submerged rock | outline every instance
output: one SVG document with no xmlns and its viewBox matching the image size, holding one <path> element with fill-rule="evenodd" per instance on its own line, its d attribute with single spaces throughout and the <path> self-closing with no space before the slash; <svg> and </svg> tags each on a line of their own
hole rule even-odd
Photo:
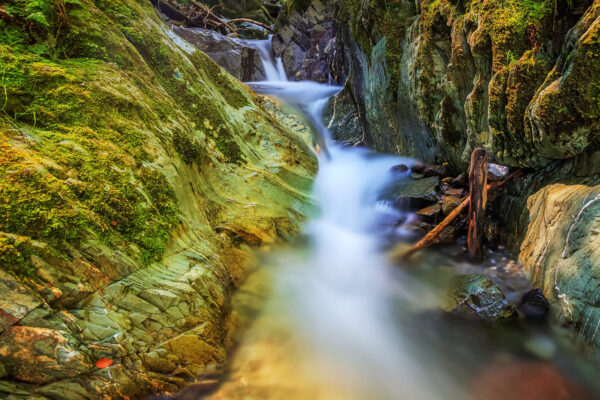
<svg viewBox="0 0 600 400">
<path fill-rule="evenodd" d="M 443 305 L 444 309 L 455 314 L 469 318 L 480 319 L 491 322 L 510 317 L 514 314 L 513 306 L 509 303 L 501 289 L 488 278 L 484 275 L 477 274 L 458 276 Z"/>
</svg>

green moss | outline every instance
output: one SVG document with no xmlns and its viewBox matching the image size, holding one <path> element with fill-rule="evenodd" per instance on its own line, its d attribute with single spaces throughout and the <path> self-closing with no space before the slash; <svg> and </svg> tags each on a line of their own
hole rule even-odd
<svg viewBox="0 0 600 400">
<path fill-rule="evenodd" d="M 173 141 L 174 147 L 176 151 L 182 158 L 187 164 L 197 163 L 201 160 L 202 154 L 202 149 L 201 145 L 188 135 L 185 133 L 177 131 L 173 135 Z"/>
<path fill-rule="evenodd" d="M 10 235 L 0 232 L 0 269 L 12 272 L 18 276 L 25 277 L 23 276 L 34 277 L 34 268 L 29 260 L 31 255 L 34 253 L 31 246 L 31 240 L 26 237 L 14 235 Z"/>
</svg>

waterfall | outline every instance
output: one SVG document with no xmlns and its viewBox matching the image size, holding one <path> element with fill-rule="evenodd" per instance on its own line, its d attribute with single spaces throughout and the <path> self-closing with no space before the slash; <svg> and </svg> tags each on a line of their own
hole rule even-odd
<svg viewBox="0 0 600 400">
<path fill-rule="evenodd" d="M 310 241 L 309 254 L 300 259 L 282 259 L 276 273 L 276 294 L 273 301 L 280 315 L 284 315 L 293 332 L 308 343 L 309 353 L 328 366 L 325 373 L 341 377 L 340 385 L 345 386 L 354 394 L 351 398 L 406 399 L 439 399 L 438 385 L 425 382 L 434 378 L 444 390 L 445 399 L 453 399 L 452 385 L 432 370 L 424 371 L 415 357 L 414 345 L 403 338 L 384 290 L 390 287 L 390 267 L 379 249 L 381 236 L 374 232 L 380 229 L 378 223 L 383 218 L 394 221 L 389 229 L 402 230 L 402 221 L 407 215 L 377 201 L 382 189 L 393 180 L 410 172 L 392 172 L 392 167 L 399 164 L 410 166 L 414 161 L 406 158 L 378 155 L 366 149 L 345 147 L 333 142 L 323 122 L 323 112 L 329 98 L 339 92 L 342 88 L 308 81 L 293 82 L 286 79 L 280 59 L 274 57 L 269 42 L 256 43 L 267 72 L 267 81 L 248 83 L 256 92 L 276 97 L 300 110 L 314 128 L 318 137 L 316 141 L 327 150 L 328 156 L 320 155 L 319 160 L 320 167 L 314 186 L 313 193 L 320 210 L 319 216 L 308 223 L 304 230 Z M 403 287 L 403 296 L 410 297 L 413 292 Z M 405 285 L 410 286 L 410 279 L 406 277 Z"/>
</svg>

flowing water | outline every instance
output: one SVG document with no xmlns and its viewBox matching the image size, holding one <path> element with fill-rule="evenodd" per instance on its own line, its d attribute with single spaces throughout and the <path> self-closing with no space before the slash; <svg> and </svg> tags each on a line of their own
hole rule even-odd
<svg viewBox="0 0 600 400">
<path fill-rule="evenodd" d="M 442 252 L 429 260 L 420 275 L 391 265 L 381 244 L 411 236 L 406 226 L 414 219 L 412 215 L 380 199 L 383 188 L 410 173 L 394 171 L 392 167 L 399 164 L 410 165 L 413 161 L 405 158 L 379 155 L 365 149 L 345 147 L 334 143 L 322 121 L 326 101 L 342 88 L 310 82 L 288 82 L 281 60 L 273 58 L 270 41 L 254 41 L 263 59 L 267 81 L 248 83 L 256 92 L 276 97 L 300 111 L 318 135 L 316 141 L 323 151 L 313 193 L 319 212 L 305 226 L 303 235 L 294 251 L 283 251 L 264 260 L 265 266 L 252 276 L 234 298 L 234 314 L 240 325 L 249 322 L 231 363 L 229 376 L 209 398 L 213 400 L 338 399 L 428 399 L 507 398 L 503 388 L 518 384 L 529 371 L 544 371 L 546 380 L 555 381 L 568 396 L 586 397 L 558 372 L 551 361 L 557 353 L 557 346 L 543 329 L 528 331 L 509 329 L 507 336 L 516 335 L 519 349 L 524 341 L 531 340 L 538 349 L 525 356 L 515 355 L 512 343 L 499 350 L 488 328 L 453 318 L 440 311 L 439 286 L 426 284 L 433 275 L 435 282 L 443 281 L 444 266 L 457 267 Z M 525 370 L 515 379 L 507 371 Z M 523 396 L 508 394 L 512 398 L 528 398 L 526 389 Z M 500 389 L 492 389 L 494 380 L 500 382 Z"/>
</svg>

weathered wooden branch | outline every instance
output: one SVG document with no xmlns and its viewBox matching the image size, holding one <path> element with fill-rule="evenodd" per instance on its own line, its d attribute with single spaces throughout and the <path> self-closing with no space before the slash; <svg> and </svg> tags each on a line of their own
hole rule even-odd
<svg viewBox="0 0 600 400">
<path fill-rule="evenodd" d="M 439 224 L 433 229 L 429 233 L 402 255 L 402 259 L 407 259 L 415 253 L 424 248 L 430 246 L 433 242 L 462 212 L 470 203 L 470 197 L 468 197 L 463 200 L 461 204 L 457 207 Z"/>
<path fill-rule="evenodd" d="M 439 235 L 455 220 L 470 203 L 471 197 L 469 196 L 464 199 L 461 204 L 457 207 L 439 224 L 418 242 L 402 254 L 401 258 L 406 260 L 407 259 L 420 250 L 430 246 Z M 487 185 L 487 192 L 500 189 L 507 182 L 522 175 L 523 171 L 521 170 L 517 170 L 506 177 L 504 180 L 492 183 Z"/>
<path fill-rule="evenodd" d="M 242 22 L 246 22 L 254 24 L 272 32 L 271 27 L 263 23 L 247 18 L 239 18 L 228 20 L 223 19 L 214 13 L 214 7 L 210 8 L 203 4 L 193 0 L 190 5 L 182 5 L 173 0 L 158 0 L 158 4 L 166 9 L 171 16 L 177 18 L 175 19 L 184 21 L 187 26 L 204 28 L 218 30 L 224 27 L 230 32 L 238 31 L 232 23 Z"/>
<path fill-rule="evenodd" d="M 469 176 L 470 199 L 469 210 L 469 225 L 467 239 L 467 251 L 470 258 L 475 260 L 481 258 L 482 234 L 484 227 L 485 213 L 487 202 L 488 157 L 486 151 L 481 148 L 477 148 L 472 152 Z"/>
</svg>

